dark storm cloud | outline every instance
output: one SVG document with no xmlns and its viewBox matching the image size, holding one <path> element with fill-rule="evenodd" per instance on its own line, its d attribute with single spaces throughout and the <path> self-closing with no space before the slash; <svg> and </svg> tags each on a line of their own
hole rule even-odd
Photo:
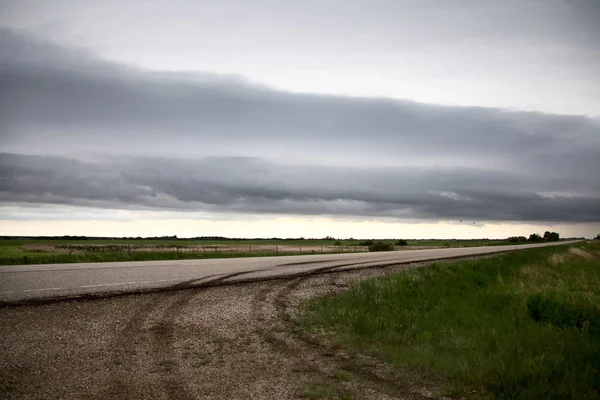
<svg viewBox="0 0 600 400">
<path fill-rule="evenodd" d="M 269 157 L 273 153 L 303 161 L 320 162 L 310 157 L 352 158 L 367 163 L 373 156 L 443 165 L 469 159 L 472 165 L 484 162 L 486 166 L 511 163 L 514 167 L 531 168 L 551 158 L 557 172 L 571 174 L 598 169 L 600 156 L 599 122 L 584 117 L 551 115 L 471 107 L 447 107 L 384 99 L 368 99 L 296 94 L 281 92 L 218 76 L 148 72 L 95 60 L 91 55 L 37 42 L 6 30 L 1 33 L 0 86 L 2 139 L 5 150 L 33 153 L 56 146 L 78 151 L 82 149 L 143 155 L 198 156 L 215 154 L 260 156 Z"/>
<path fill-rule="evenodd" d="M 209 158 L 191 161 L 170 159 L 117 157 L 90 163 L 59 157 L 28 156 L 0 153 L 0 201 L 78 205 L 109 208 L 289 214 L 373 216 L 430 219 L 462 219 L 508 221 L 600 222 L 600 202 L 598 180 L 582 177 L 571 180 L 548 177 L 542 179 L 475 169 L 387 168 L 344 168 L 309 166 L 284 166 L 253 158 Z M 587 191 L 577 196 L 551 195 L 542 196 L 537 193 L 552 191 L 579 191 L 583 186 Z"/>
<path fill-rule="evenodd" d="M 5 152 L 0 158 L 0 201 L 88 205 L 97 207 L 256 213 L 392 216 L 410 218 L 539 221 L 600 221 L 600 123 L 592 118 L 470 107 L 434 106 L 405 101 L 297 94 L 273 90 L 228 77 L 194 74 L 149 72 L 95 59 L 90 53 L 62 48 L 5 30 L 0 32 L 0 139 Z M 114 155 L 91 163 L 64 157 L 21 156 L 7 153 L 56 154 L 56 145 L 65 153 L 87 151 Z M 294 167 L 272 161 L 279 158 L 293 161 Z M 209 157 L 214 154 L 254 157 Z"/>
</svg>

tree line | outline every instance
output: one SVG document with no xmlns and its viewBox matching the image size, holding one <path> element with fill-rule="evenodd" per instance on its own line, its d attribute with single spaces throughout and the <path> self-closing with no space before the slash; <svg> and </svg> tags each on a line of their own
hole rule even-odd
<svg viewBox="0 0 600 400">
<path fill-rule="evenodd" d="M 533 242 L 542 242 L 546 241 L 548 242 L 557 241 L 561 239 L 559 233 L 555 232 L 546 231 L 543 236 L 536 233 L 532 233 L 527 239 L 525 236 L 513 236 L 508 238 L 507 240 L 512 243 Z"/>
</svg>

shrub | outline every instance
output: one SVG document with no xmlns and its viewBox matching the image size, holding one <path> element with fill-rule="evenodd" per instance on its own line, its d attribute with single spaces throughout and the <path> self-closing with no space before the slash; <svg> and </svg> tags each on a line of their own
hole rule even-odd
<svg viewBox="0 0 600 400">
<path fill-rule="evenodd" d="M 369 245 L 369 252 L 390 251 L 394 250 L 394 244 L 390 242 L 378 241 L 376 241 Z"/>
<path fill-rule="evenodd" d="M 365 241 L 360 241 L 359 244 L 361 246 L 369 246 L 373 244 L 375 242 L 372 240 L 363 240 Z"/>
<path fill-rule="evenodd" d="M 333 243 L 335 246 L 341 246 L 342 244 L 342 242 L 338 240 Z"/>
<path fill-rule="evenodd" d="M 408 244 L 408 242 L 407 241 L 403 239 L 399 239 L 396 243 L 397 246 L 407 246 Z"/>
<path fill-rule="evenodd" d="M 528 296 L 526 303 L 529 315 L 533 319 L 538 322 L 550 324 L 560 328 L 569 328 L 573 327 L 581 329 L 588 329 L 594 333 L 600 333 L 600 311 L 596 308 L 590 305 L 574 303 L 562 298 L 554 292 L 548 293 L 536 293 Z"/>
<path fill-rule="evenodd" d="M 516 243 L 525 242 L 527 241 L 527 238 L 524 236 L 512 236 L 514 237 L 509 237 L 507 240 L 512 243 Z"/>
</svg>

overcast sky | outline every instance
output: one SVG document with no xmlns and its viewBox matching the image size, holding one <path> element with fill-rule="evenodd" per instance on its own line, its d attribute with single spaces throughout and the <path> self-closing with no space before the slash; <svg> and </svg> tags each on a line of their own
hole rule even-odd
<svg viewBox="0 0 600 400">
<path fill-rule="evenodd" d="M 600 231 L 600 3 L 595 0 L 423 1 L 107 1 L 1 1 L 0 17 L 0 234 L 44 234 L 135 235 L 156 234 L 249 236 L 436 237 L 499 237 L 560 228 L 565 236 L 593 236 Z"/>
</svg>

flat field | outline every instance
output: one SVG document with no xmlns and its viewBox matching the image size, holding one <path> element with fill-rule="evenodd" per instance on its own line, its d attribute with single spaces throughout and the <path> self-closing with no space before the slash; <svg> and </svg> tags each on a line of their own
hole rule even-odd
<svg viewBox="0 0 600 400">
<path fill-rule="evenodd" d="M 5 239 L 0 239 L 0 265 L 93 262 L 197 259 L 268 256 L 323 253 L 368 252 L 368 240 L 352 239 L 348 240 L 320 239 L 144 239 Z M 462 247 L 512 244 L 505 240 L 476 240 L 407 240 L 407 246 L 396 246 L 396 250 L 404 250 L 452 247 Z M 397 239 L 386 240 L 395 243 Z"/>
</svg>

